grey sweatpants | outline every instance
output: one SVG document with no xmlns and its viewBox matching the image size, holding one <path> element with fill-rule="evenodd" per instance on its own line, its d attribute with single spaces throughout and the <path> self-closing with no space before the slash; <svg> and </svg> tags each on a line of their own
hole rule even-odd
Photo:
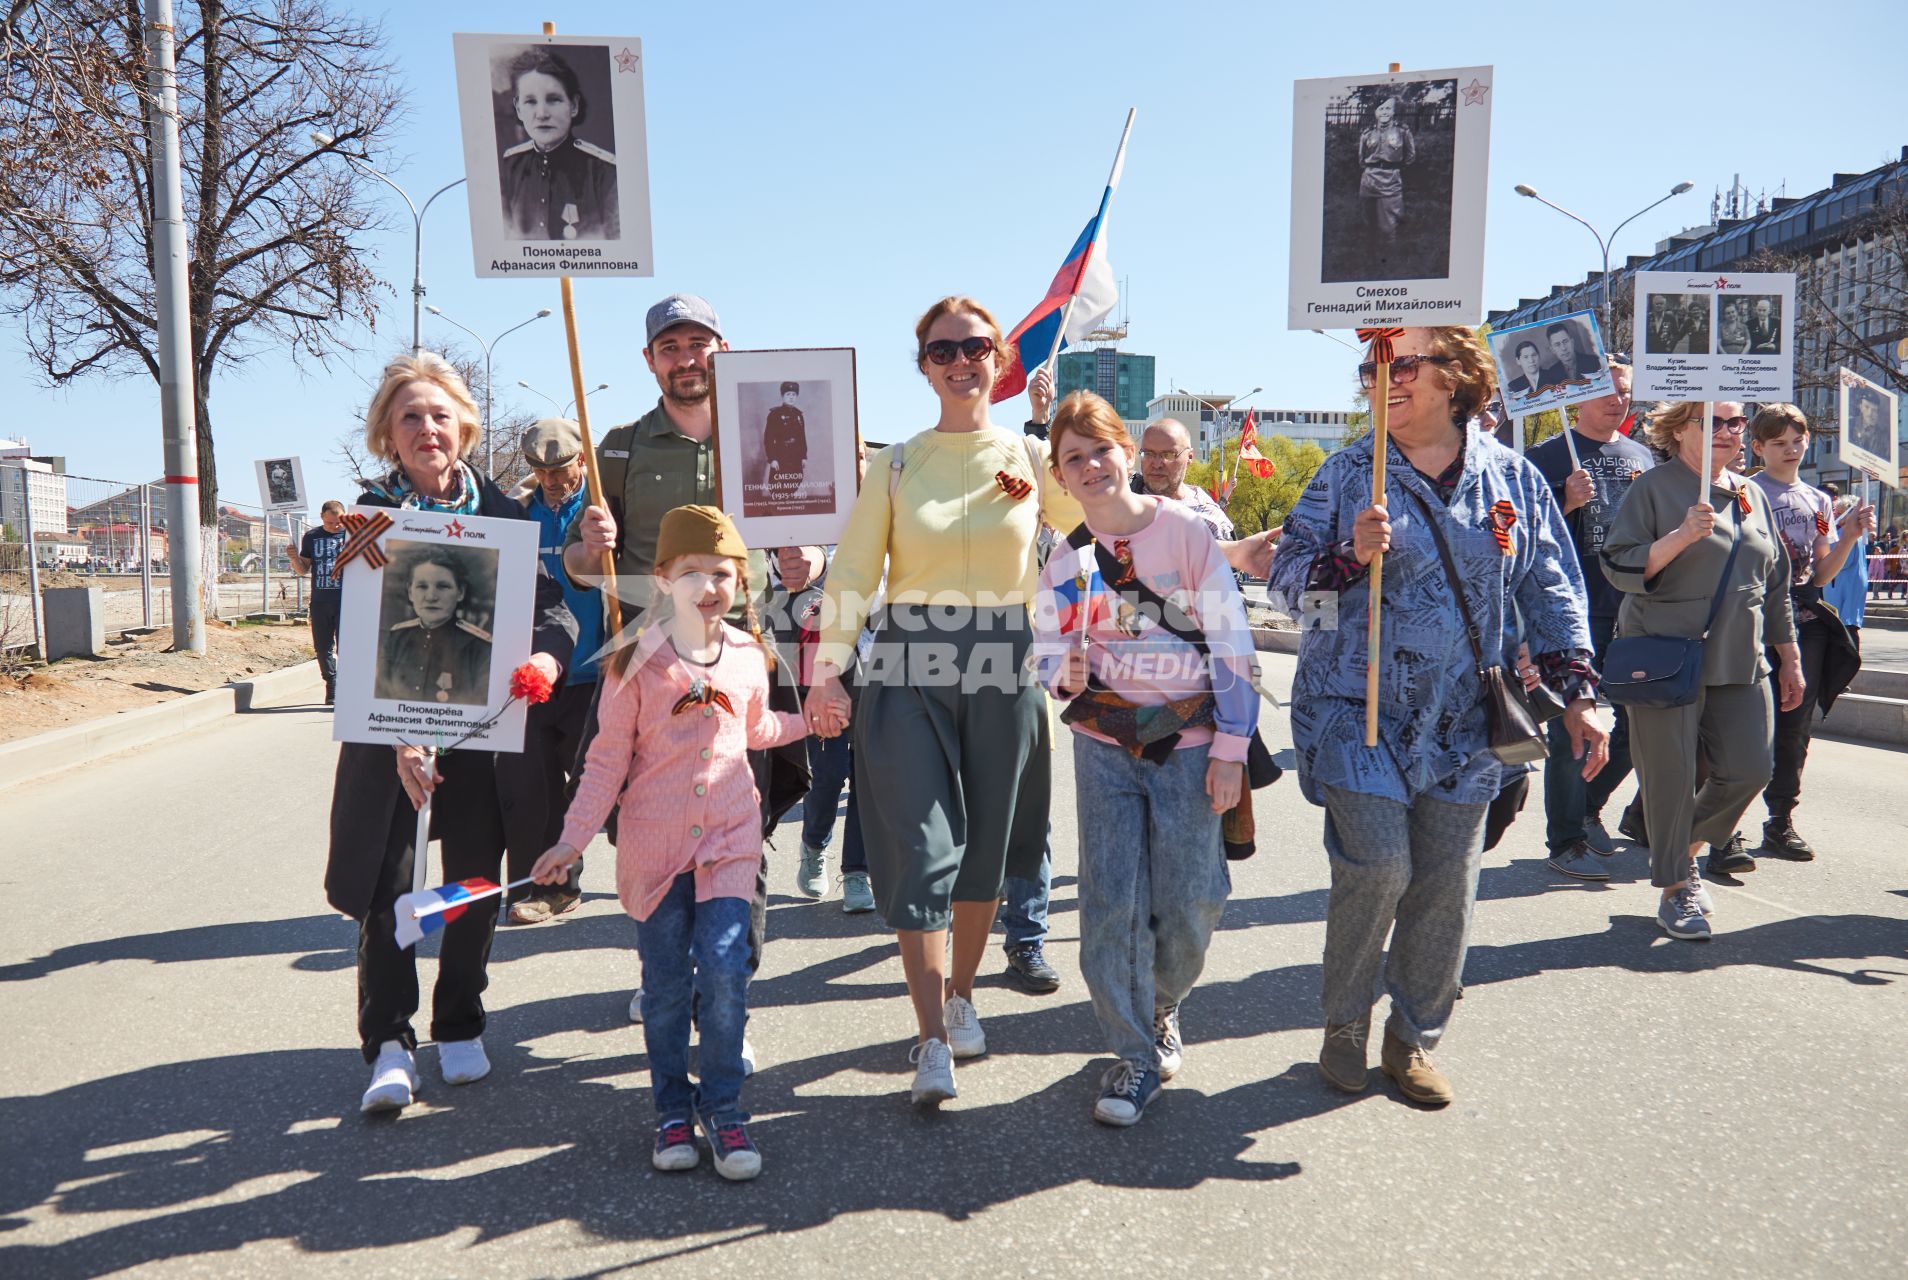
<svg viewBox="0 0 1908 1280">
<path fill-rule="evenodd" d="M 1745 809 L 1770 781 L 1773 769 L 1773 701 L 1768 683 L 1706 686 L 1688 706 L 1667 708 L 1630 707 L 1632 757 L 1639 781 L 1651 851 L 1652 885 L 1665 888 L 1687 879 L 1690 862 L 1689 847 L 1693 842 L 1718 843 L 1731 838 Z M 1696 783 L 1698 757 L 1706 763 L 1709 773 L 1699 790 Z"/>
<path fill-rule="evenodd" d="M 1443 1034 L 1458 993 L 1480 865 L 1488 804 L 1459 804 L 1422 795 L 1408 804 L 1321 784 L 1326 810 L 1324 840 L 1332 871 L 1323 966 L 1323 1009 L 1328 1026 L 1355 1022 L 1369 1014 L 1387 933 L 1392 935 L 1389 955 L 1384 958 L 1385 984 L 1392 1001 L 1388 1030 L 1404 1042 L 1432 1049 Z"/>
</svg>

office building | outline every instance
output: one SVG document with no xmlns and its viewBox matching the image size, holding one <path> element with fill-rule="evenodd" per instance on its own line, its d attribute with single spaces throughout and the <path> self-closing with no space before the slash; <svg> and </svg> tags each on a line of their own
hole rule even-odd
<svg viewBox="0 0 1908 1280">
<path fill-rule="evenodd" d="M 1062 397 L 1080 389 L 1093 392 L 1112 404 L 1123 420 L 1144 420 L 1148 403 L 1154 398 L 1155 360 L 1153 356 L 1123 351 L 1112 345 L 1092 344 L 1083 349 L 1065 351 L 1057 359 L 1055 370 L 1057 392 Z"/>
<path fill-rule="evenodd" d="M 67 533 L 67 478 L 48 464 L 25 455 L 25 446 L 0 440 L 0 448 L 9 451 L 0 455 L 0 524 L 10 531 L 11 541 L 24 541 L 29 502 L 34 532 Z"/>
<path fill-rule="evenodd" d="M 1211 454 L 1221 440 L 1236 439 L 1249 408 L 1257 413 L 1257 429 L 1261 437 L 1283 436 L 1298 443 L 1316 443 L 1327 455 L 1338 449 L 1350 427 L 1351 411 L 1277 408 L 1232 407 L 1232 396 L 1170 391 L 1153 399 L 1147 406 L 1147 420 L 1172 416 L 1187 426 L 1197 456 L 1203 460 Z"/>
</svg>

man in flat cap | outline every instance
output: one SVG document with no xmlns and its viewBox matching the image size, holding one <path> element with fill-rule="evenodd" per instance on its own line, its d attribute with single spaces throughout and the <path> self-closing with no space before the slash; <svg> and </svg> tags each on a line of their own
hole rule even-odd
<svg viewBox="0 0 1908 1280">
<path fill-rule="evenodd" d="M 570 783 L 580 768 L 595 723 L 589 712 L 599 679 L 598 652 L 603 642 L 603 604 L 599 591 L 573 583 L 561 568 L 567 529 L 586 503 L 580 426 L 568 418 L 544 418 L 532 425 L 521 438 L 521 450 L 531 474 L 513 495 L 539 527 L 539 555 L 562 586 L 565 602 L 579 625 L 574 657 L 563 682 L 548 702 L 528 708 L 523 752 L 498 754 L 497 776 L 511 880 L 524 878 L 541 853 L 558 841 Z M 580 899 L 581 859 L 564 885 L 537 885 L 514 891 L 506 919 L 512 924 L 537 924 L 574 909 Z"/>
<path fill-rule="evenodd" d="M 805 417 L 797 405 L 800 389 L 798 382 L 784 381 L 780 388 L 782 403 L 772 408 L 767 415 L 763 437 L 763 451 L 767 460 L 768 499 L 773 502 L 790 497 L 802 482 L 807 454 Z"/>
</svg>

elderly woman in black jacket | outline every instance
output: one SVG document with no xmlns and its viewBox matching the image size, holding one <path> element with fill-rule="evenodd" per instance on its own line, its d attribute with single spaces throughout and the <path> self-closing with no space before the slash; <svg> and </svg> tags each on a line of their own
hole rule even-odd
<svg viewBox="0 0 1908 1280">
<path fill-rule="evenodd" d="M 420 748 L 345 743 L 340 748 L 332 806 L 325 888 L 331 905 L 358 920 L 358 1023 L 363 1055 L 374 1068 L 363 1111 L 395 1110 L 409 1104 L 418 1083 L 411 1018 L 420 1003 L 414 954 L 396 945 L 393 903 L 412 883 L 416 810 L 434 793 L 431 834 L 442 844 L 444 880 L 497 877 L 505 844 L 490 751 L 455 750 L 438 759 L 435 774 Z M 462 459 L 480 439 L 479 411 L 465 383 L 448 362 L 430 352 L 392 360 L 367 410 L 366 443 L 370 453 L 394 463 L 393 471 L 358 497 L 359 504 L 513 519 L 527 519 L 523 509 Z M 490 1071 L 482 1043 L 487 963 L 496 920 L 497 898 L 472 905 L 443 929 L 431 1028 L 446 1084 L 464 1084 L 480 1079 Z M 557 684 L 575 642 L 576 626 L 558 584 L 538 562 L 532 662 Z"/>
</svg>

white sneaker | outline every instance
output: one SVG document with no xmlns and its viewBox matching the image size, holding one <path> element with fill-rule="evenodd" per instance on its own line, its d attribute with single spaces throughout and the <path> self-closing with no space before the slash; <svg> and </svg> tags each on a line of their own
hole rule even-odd
<svg viewBox="0 0 1908 1280">
<path fill-rule="evenodd" d="M 631 1023 L 640 1024 L 643 1020 L 643 993 L 641 988 L 637 988 L 631 996 L 628 1007 L 628 1018 Z"/>
<path fill-rule="evenodd" d="M 909 1062 L 918 1064 L 909 1099 L 916 1106 L 937 1107 L 943 1102 L 957 1097 L 950 1051 L 945 1043 L 937 1039 L 930 1039 L 914 1046 L 909 1053 Z"/>
<path fill-rule="evenodd" d="M 757 1055 L 753 1046 L 745 1033 L 741 1048 L 741 1063 L 745 1078 L 753 1075 L 757 1069 Z"/>
<path fill-rule="evenodd" d="M 491 1068 L 480 1037 L 468 1040 L 439 1043 L 440 1069 L 445 1083 L 452 1085 L 468 1084 L 480 1080 L 489 1074 Z"/>
<path fill-rule="evenodd" d="M 381 1044 L 378 1057 L 373 1065 L 371 1081 L 361 1100 L 361 1112 L 369 1113 L 400 1110 L 412 1103 L 418 1082 L 414 1055 L 397 1041 L 386 1041 Z"/>
<path fill-rule="evenodd" d="M 986 1053 L 985 1035 L 973 1006 L 968 1000 L 958 996 L 949 996 L 944 1005 L 944 1015 L 948 1036 L 947 1044 L 954 1059 L 978 1058 Z"/>
</svg>

